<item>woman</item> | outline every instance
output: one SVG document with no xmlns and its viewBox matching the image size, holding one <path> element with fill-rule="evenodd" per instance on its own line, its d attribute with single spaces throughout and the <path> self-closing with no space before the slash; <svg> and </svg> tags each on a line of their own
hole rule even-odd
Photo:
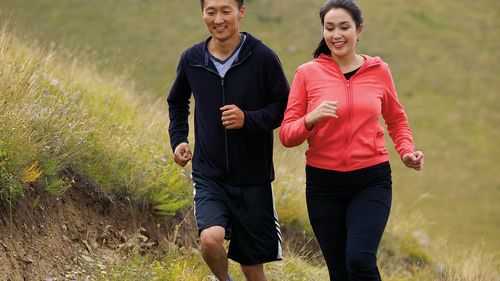
<svg viewBox="0 0 500 281">
<path fill-rule="evenodd" d="M 403 162 L 407 167 L 419 170 L 423 169 L 424 157 L 422 152 L 414 150 L 413 140 L 404 109 L 399 102 L 388 65 L 379 58 L 356 53 L 356 45 L 364 26 L 360 8 L 351 0 L 328 0 L 319 12 L 323 30 L 323 38 L 314 53 L 314 60 L 299 66 L 296 72 L 280 133 L 280 139 L 285 147 L 294 147 L 308 140 L 306 175 L 306 196 L 309 218 L 327 264 L 331 280 L 381 280 L 376 261 L 376 253 L 389 216 L 392 194 L 391 170 L 384 139 L 384 130 L 379 123 L 380 116 L 384 118 L 388 131 Z"/>
</svg>

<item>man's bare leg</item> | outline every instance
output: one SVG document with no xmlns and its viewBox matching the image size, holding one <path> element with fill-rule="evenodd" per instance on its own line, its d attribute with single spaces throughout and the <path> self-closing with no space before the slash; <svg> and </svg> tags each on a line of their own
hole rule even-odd
<svg viewBox="0 0 500 281">
<path fill-rule="evenodd" d="M 246 265 L 241 265 L 241 268 L 244 274 L 247 281 L 266 281 L 268 280 L 264 272 L 264 268 L 262 264 L 257 264 L 259 265 L 250 265 L 252 266 Z"/>
<path fill-rule="evenodd" d="M 201 247 L 201 252 L 202 256 L 209 267 L 213 273 L 219 280 L 224 281 L 228 280 L 228 263 L 227 254 L 223 244 L 224 243 L 225 229 L 219 226 L 214 226 L 203 230 L 200 235 Z"/>
</svg>

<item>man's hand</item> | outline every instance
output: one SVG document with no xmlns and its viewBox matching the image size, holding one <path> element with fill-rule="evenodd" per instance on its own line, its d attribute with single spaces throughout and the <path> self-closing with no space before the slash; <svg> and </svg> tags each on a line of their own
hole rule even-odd
<svg viewBox="0 0 500 281">
<path fill-rule="evenodd" d="M 221 122 L 222 120 L 222 125 L 227 129 L 239 129 L 243 127 L 244 123 L 244 112 L 235 105 L 231 105 L 226 105 L 220 108 L 220 109 L 222 113 Z"/>
<path fill-rule="evenodd" d="M 184 143 L 181 143 L 175 148 L 174 153 L 174 161 L 183 168 L 192 158 L 192 154 L 188 143 L 182 142 Z"/>
<path fill-rule="evenodd" d="M 407 167 L 412 168 L 418 171 L 419 171 L 423 168 L 424 162 L 424 154 L 420 151 L 416 151 L 412 153 L 408 153 L 404 154 L 402 159 L 404 163 Z"/>
</svg>

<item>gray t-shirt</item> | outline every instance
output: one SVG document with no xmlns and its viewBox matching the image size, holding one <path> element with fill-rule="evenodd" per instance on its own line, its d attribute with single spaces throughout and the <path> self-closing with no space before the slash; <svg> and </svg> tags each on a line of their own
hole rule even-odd
<svg viewBox="0 0 500 281">
<path fill-rule="evenodd" d="M 234 62 L 237 62 L 238 56 L 243 45 L 245 41 L 246 37 L 244 34 L 241 34 L 241 38 L 240 42 L 238 46 L 233 53 L 226 60 L 222 61 L 215 57 L 210 54 L 210 57 L 216 68 L 218 72 L 221 77 L 225 77 L 225 75 L 229 69 L 230 69 Z"/>
</svg>

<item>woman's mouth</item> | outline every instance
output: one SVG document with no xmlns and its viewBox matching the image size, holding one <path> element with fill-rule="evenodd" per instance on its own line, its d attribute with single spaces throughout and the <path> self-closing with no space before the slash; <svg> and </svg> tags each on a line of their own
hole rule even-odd
<svg viewBox="0 0 500 281">
<path fill-rule="evenodd" d="M 346 41 L 342 41 L 340 42 L 333 42 L 334 47 L 337 48 L 342 48 L 346 43 Z"/>
</svg>

